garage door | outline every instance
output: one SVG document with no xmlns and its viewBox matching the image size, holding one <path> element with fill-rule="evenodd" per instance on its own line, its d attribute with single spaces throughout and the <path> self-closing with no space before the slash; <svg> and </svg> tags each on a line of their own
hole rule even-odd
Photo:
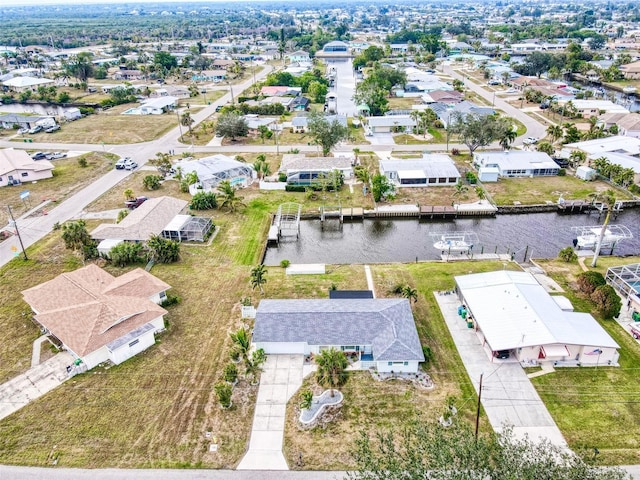
<svg viewBox="0 0 640 480">
<path fill-rule="evenodd" d="M 272 342 L 263 342 L 259 344 L 258 343 L 258 347 L 263 348 L 267 354 L 305 354 L 305 343 Z"/>
</svg>

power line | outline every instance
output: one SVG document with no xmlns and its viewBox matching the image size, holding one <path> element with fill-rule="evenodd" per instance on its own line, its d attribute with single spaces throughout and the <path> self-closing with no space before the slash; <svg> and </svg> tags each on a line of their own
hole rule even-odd
<svg viewBox="0 0 640 480">
<path fill-rule="evenodd" d="M 28 260 L 28 259 L 20 233 L 18 227 L 17 222 L 16 222 L 10 205 L 7 205 L 7 207 L 11 221 L 12 226 L 14 227 L 24 256 L 24 261 Z"/>
</svg>

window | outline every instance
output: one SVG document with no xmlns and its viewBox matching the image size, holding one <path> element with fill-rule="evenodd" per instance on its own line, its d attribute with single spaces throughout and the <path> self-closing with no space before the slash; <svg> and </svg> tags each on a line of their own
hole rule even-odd
<svg viewBox="0 0 640 480">
<path fill-rule="evenodd" d="M 129 347 L 131 348 L 137 344 L 139 343 L 139 339 L 137 339 L 129 343 Z"/>
<path fill-rule="evenodd" d="M 165 299 L 167 296 L 165 291 L 161 291 L 159 295 L 160 299 Z"/>
<path fill-rule="evenodd" d="M 429 178 L 428 181 L 429 184 L 435 184 L 436 182 L 436 178 Z"/>
<path fill-rule="evenodd" d="M 438 179 L 438 183 L 443 184 L 447 183 L 447 178 L 445 177 L 441 177 L 439 178 Z"/>
<path fill-rule="evenodd" d="M 21 175 L 22 177 L 26 177 L 28 176 L 28 172 L 22 172 Z"/>
</svg>

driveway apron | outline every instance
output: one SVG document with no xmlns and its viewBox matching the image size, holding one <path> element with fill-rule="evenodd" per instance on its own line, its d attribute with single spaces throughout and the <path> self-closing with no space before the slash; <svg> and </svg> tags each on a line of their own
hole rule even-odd
<svg viewBox="0 0 640 480">
<path fill-rule="evenodd" d="M 269 355 L 264 365 L 257 397 L 249 449 L 237 467 L 238 470 L 289 470 L 288 465 L 282 452 L 285 421 L 286 407 L 288 401 L 302 385 L 303 375 L 303 363 L 304 359 L 302 355 Z"/>
</svg>

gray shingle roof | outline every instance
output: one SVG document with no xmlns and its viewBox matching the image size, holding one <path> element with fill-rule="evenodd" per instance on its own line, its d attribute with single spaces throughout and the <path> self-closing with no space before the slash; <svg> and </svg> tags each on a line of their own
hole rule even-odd
<svg viewBox="0 0 640 480">
<path fill-rule="evenodd" d="M 257 310 L 253 335 L 253 342 L 305 342 L 310 345 L 372 345 L 374 360 L 385 361 L 407 361 L 412 360 L 425 361 L 408 299 L 320 299 L 280 300 L 268 299 L 260 302 Z"/>
</svg>

